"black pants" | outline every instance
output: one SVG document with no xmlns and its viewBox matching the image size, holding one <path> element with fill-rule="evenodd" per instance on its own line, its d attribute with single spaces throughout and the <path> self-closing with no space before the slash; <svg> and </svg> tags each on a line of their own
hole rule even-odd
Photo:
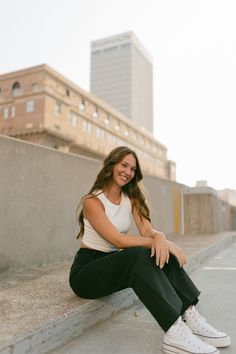
<svg viewBox="0 0 236 354">
<path fill-rule="evenodd" d="M 175 257 L 171 255 L 168 263 L 161 269 L 155 264 L 155 257 L 150 258 L 150 250 L 140 246 L 136 246 L 119 251 L 108 253 L 83 248 L 78 251 L 73 262 L 70 273 L 70 286 L 77 295 L 83 298 L 94 299 L 108 295 L 126 288 L 132 288 L 136 294 L 145 306 L 151 313 L 165 332 L 189 306 L 198 302 L 198 297 L 200 293 L 182 267 L 181 269 Z"/>
</svg>

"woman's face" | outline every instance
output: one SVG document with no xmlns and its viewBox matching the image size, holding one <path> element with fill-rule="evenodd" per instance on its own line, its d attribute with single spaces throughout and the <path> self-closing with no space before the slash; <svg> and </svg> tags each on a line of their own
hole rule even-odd
<svg viewBox="0 0 236 354">
<path fill-rule="evenodd" d="M 118 185 L 121 187 L 125 185 L 135 176 L 136 166 L 136 160 L 133 154 L 127 154 L 121 161 L 114 165 L 113 170 L 113 181 Z"/>
</svg>

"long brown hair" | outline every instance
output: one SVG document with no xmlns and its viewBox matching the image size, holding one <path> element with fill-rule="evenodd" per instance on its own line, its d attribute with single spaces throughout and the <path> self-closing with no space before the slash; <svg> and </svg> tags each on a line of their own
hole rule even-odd
<svg viewBox="0 0 236 354">
<path fill-rule="evenodd" d="M 83 199 L 89 197 L 93 197 L 97 195 L 102 191 L 112 178 L 113 174 L 113 169 L 114 165 L 120 162 L 126 155 L 131 154 L 133 155 L 136 161 L 136 169 L 134 177 L 124 186 L 121 188 L 124 194 L 128 196 L 132 202 L 132 208 L 136 207 L 141 220 L 143 216 L 150 221 L 150 214 L 149 209 L 145 201 L 144 195 L 140 187 L 139 182 L 143 179 L 143 175 L 141 170 L 139 161 L 135 151 L 125 146 L 119 146 L 112 150 L 103 161 L 103 166 L 96 178 L 95 182 L 90 190 L 86 195 L 82 197 L 81 201 L 77 209 L 77 220 L 80 226 L 80 231 L 77 237 L 78 238 L 84 234 L 84 221 L 83 208 L 79 214 L 79 210 L 82 205 Z"/>
</svg>

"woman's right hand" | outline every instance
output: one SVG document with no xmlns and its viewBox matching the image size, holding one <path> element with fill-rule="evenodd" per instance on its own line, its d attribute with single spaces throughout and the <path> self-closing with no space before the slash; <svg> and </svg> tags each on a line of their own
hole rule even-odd
<svg viewBox="0 0 236 354">
<path fill-rule="evenodd" d="M 155 232 L 154 236 L 153 237 L 153 241 L 151 247 L 151 256 L 152 258 L 155 254 L 156 259 L 156 263 L 161 269 L 166 264 L 164 263 L 168 263 L 169 257 L 169 249 L 168 242 L 164 234 L 160 232 Z"/>
</svg>

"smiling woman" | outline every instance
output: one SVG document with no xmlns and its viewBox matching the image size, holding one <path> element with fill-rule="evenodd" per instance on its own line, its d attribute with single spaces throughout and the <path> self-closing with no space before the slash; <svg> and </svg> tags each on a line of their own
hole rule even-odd
<svg viewBox="0 0 236 354">
<path fill-rule="evenodd" d="M 82 298 L 93 299 L 108 295 L 126 288 L 131 287 L 165 332 L 163 343 L 163 350 L 167 353 L 220 354 L 214 346 L 226 346 L 230 344 L 230 336 L 211 327 L 194 307 L 198 300 L 199 292 L 183 268 L 186 261 L 183 251 L 176 245 L 168 241 L 163 233 L 152 228 L 148 207 L 139 185 L 143 177 L 138 158 L 135 152 L 126 146 L 120 146 L 111 151 L 109 155 L 104 159 L 104 164 L 88 194 L 83 197 L 80 205 L 82 209 L 78 217 L 79 224 L 81 228 L 78 237 L 82 237 L 81 246 L 75 257 L 70 273 L 70 284 L 73 291 Z M 140 235 L 134 236 L 127 234 L 133 217 Z"/>
</svg>

